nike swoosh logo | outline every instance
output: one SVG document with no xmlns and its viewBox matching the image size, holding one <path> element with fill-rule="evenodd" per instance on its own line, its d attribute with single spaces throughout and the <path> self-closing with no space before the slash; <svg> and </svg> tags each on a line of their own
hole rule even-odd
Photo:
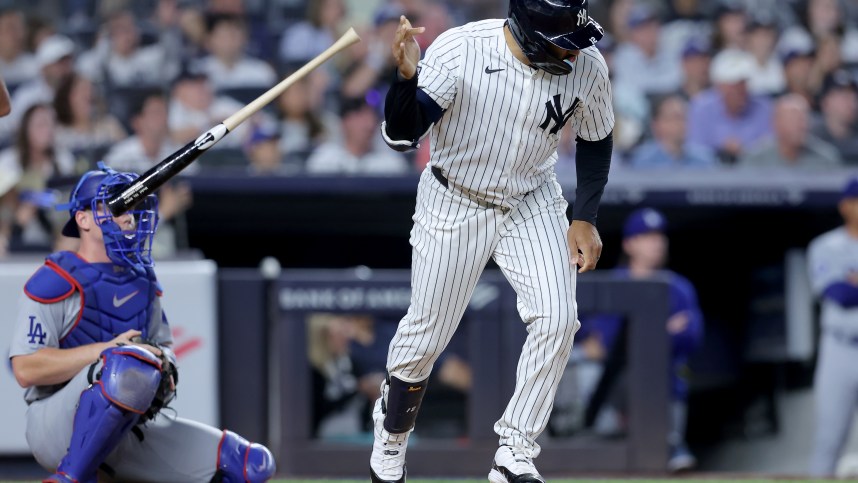
<svg viewBox="0 0 858 483">
<path fill-rule="evenodd" d="M 485 73 L 487 74 L 491 74 L 497 72 L 499 72 L 506 69 L 500 68 L 502 69 L 491 69 L 487 66 L 485 69 Z"/>
<path fill-rule="evenodd" d="M 114 294 L 113 301 L 113 306 L 117 308 L 121 307 L 123 305 L 137 294 L 139 293 L 139 290 L 137 290 L 124 297 L 120 298 L 122 299 L 117 298 L 116 294 Z"/>
</svg>

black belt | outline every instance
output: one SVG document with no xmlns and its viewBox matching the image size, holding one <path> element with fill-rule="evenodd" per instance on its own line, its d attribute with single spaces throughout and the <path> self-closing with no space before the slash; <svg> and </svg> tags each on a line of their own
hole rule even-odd
<svg viewBox="0 0 858 483">
<path fill-rule="evenodd" d="M 439 168 L 435 166 L 431 166 L 431 172 L 433 175 L 439 182 L 442 185 L 446 188 L 449 188 L 449 183 L 447 179 L 443 174 L 443 171 Z"/>
</svg>

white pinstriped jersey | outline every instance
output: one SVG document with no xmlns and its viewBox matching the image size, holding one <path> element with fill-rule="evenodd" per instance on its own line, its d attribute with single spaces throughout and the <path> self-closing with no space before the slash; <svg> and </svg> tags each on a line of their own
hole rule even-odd
<svg viewBox="0 0 858 483">
<path fill-rule="evenodd" d="M 512 206 L 552 176 L 561 129 L 570 119 L 578 136 L 589 141 L 602 140 L 613 130 L 614 119 L 607 65 L 596 47 L 582 49 L 569 76 L 555 76 L 528 66 L 516 59 L 506 44 L 503 19 L 492 19 L 467 24 L 447 31 L 436 39 L 419 65 L 418 86 L 446 112 L 432 128 L 430 165 L 440 168 L 452 185 L 492 204 Z"/>
</svg>

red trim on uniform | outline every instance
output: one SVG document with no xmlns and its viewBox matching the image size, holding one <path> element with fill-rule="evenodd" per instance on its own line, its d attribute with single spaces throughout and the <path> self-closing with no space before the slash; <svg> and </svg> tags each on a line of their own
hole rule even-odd
<svg viewBox="0 0 858 483">
<path fill-rule="evenodd" d="M 85 305 L 85 296 L 84 291 L 80 284 L 65 270 L 54 262 L 50 260 L 46 260 L 45 265 L 51 268 L 67 281 L 72 284 L 74 288 L 78 290 L 80 294 L 80 310 L 74 323 L 70 330 L 59 340 L 60 344 L 74 331 L 81 320 Z"/>
<path fill-rule="evenodd" d="M 34 274 L 30 276 L 24 286 L 24 291 L 27 296 L 36 301 L 41 303 L 50 304 L 58 302 L 67 298 L 73 294 L 75 290 L 74 284 L 69 291 L 62 295 L 54 298 L 48 299 L 36 296 L 30 292 L 27 288 L 27 286 L 38 271 L 38 269 Z"/>
<path fill-rule="evenodd" d="M 250 481 L 247 474 L 247 470 L 249 455 L 251 448 L 252 443 L 248 442 L 248 446 L 246 452 L 245 451 L 243 474 L 245 481 L 245 482 L 250 483 Z"/>
<path fill-rule="evenodd" d="M 163 291 L 161 290 L 156 289 L 155 292 L 156 296 L 161 297 L 163 295 Z"/>
<path fill-rule="evenodd" d="M 126 355 L 130 356 L 154 366 L 160 371 L 161 370 L 161 366 L 160 362 L 153 361 L 142 356 L 134 352 L 124 351 L 123 349 L 118 351 L 114 351 L 110 353 L 117 354 Z M 156 357 L 153 353 L 153 357 Z"/>
<path fill-rule="evenodd" d="M 227 430 L 225 429 L 223 430 L 222 431 L 222 436 L 219 442 L 217 451 L 216 470 L 216 471 L 220 469 L 221 452 L 223 443 L 226 437 Z"/>
<path fill-rule="evenodd" d="M 115 400 L 108 395 L 105 389 L 102 381 L 101 380 L 94 383 L 101 386 L 101 390 L 104 396 L 113 404 L 127 411 L 137 414 L 141 414 L 145 413 L 145 410 L 140 411 L 127 406 Z"/>
</svg>

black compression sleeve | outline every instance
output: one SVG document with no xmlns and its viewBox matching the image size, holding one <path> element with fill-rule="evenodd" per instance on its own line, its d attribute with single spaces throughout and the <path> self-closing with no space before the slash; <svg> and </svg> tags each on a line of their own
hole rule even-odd
<svg viewBox="0 0 858 483">
<path fill-rule="evenodd" d="M 573 205 L 572 220 L 583 220 L 595 225 L 600 201 L 608 179 L 613 145 L 612 132 L 603 139 L 598 141 L 586 141 L 579 137 L 576 140 L 576 162 L 577 184 L 575 201 Z"/>
<path fill-rule="evenodd" d="M 387 136 L 394 140 L 404 140 L 415 141 L 427 131 L 432 124 L 440 118 L 441 110 L 430 98 L 417 88 L 418 80 L 417 74 L 411 79 L 402 79 L 396 70 L 394 81 L 386 96 L 384 110 Z"/>
</svg>

